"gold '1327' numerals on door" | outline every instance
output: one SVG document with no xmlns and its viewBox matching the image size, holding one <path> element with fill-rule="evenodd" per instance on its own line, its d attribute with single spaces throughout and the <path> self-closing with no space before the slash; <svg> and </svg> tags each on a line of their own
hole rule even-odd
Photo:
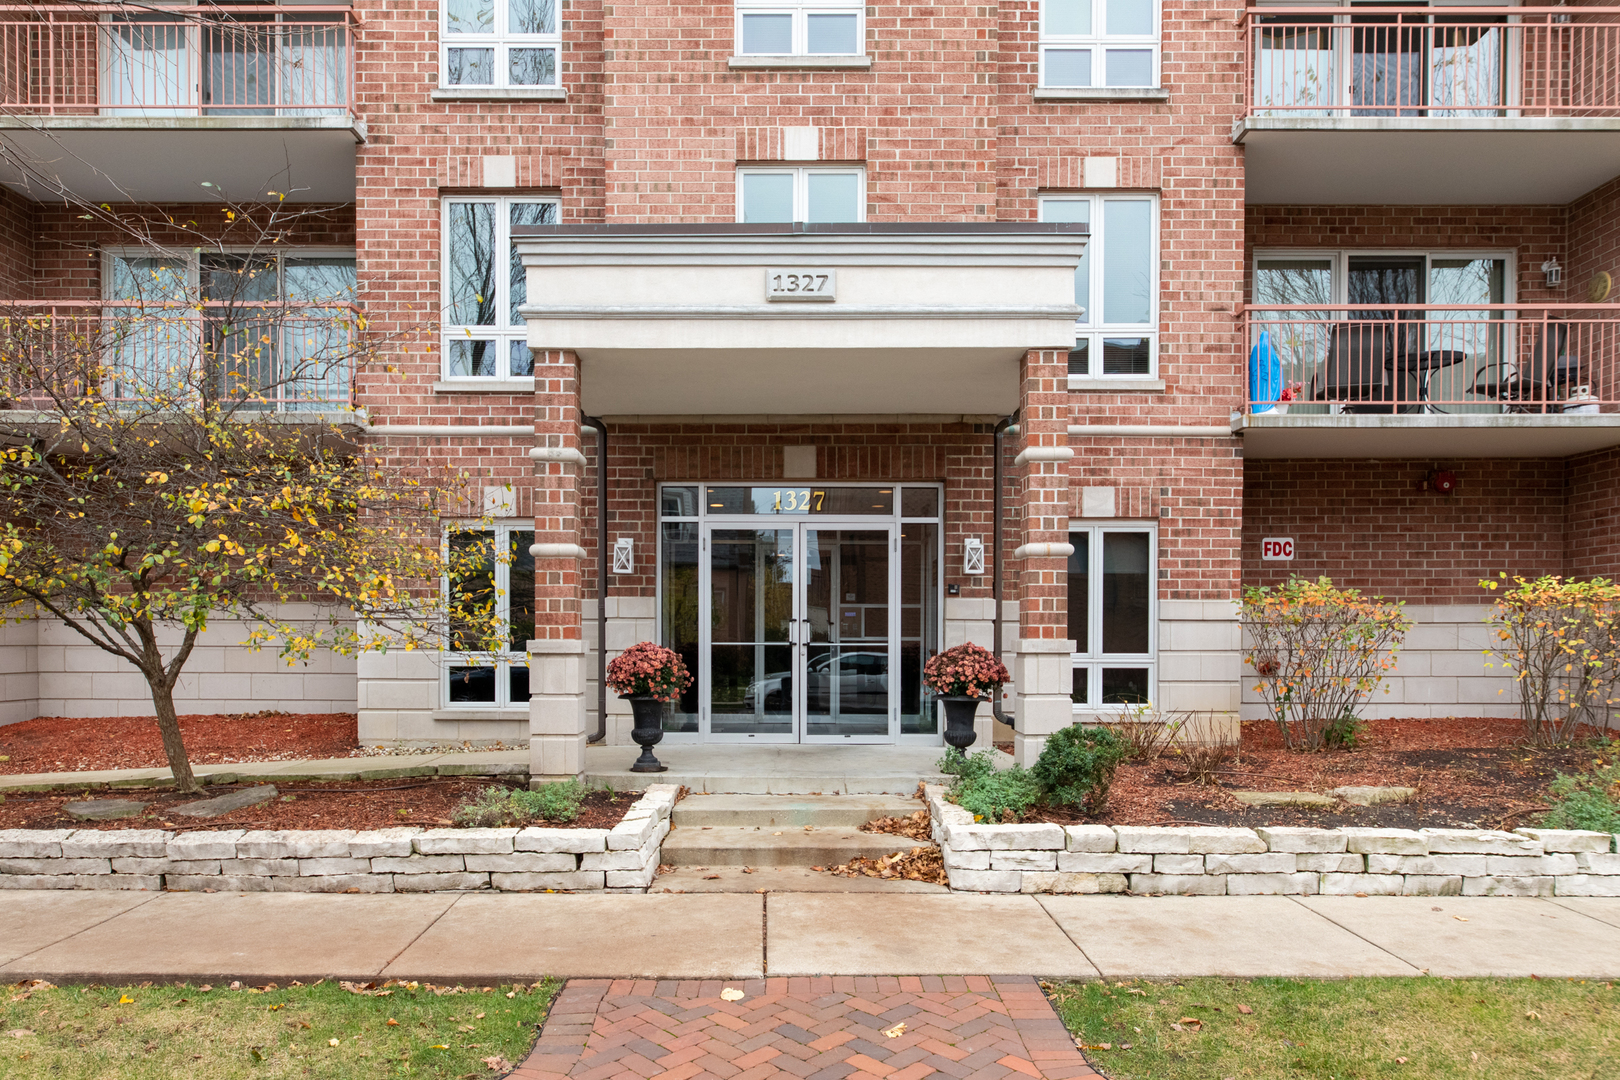
<svg viewBox="0 0 1620 1080">
<path fill-rule="evenodd" d="M 775 512 L 821 512 L 825 491 L 798 488 L 797 490 L 779 490 L 775 492 Z"/>
</svg>

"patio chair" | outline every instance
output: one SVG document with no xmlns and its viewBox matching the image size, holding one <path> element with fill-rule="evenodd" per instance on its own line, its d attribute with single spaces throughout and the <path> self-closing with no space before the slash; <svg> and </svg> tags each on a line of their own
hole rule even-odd
<svg viewBox="0 0 1620 1080">
<path fill-rule="evenodd" d="M 1394 411 L 1394 325 L 1381 322 L 1366 323 L 1342 323 L 1334 326 L 1322 372 L 1312 380 L 1312 396 L 1314 400 L 1341 404 L 1346 413 L 1389 413 Z"/>
<path fill-rule="evenodd" d="M 1476 374 L 1472 392 L 1497 401 L 1507 413 L 1557 412 L 1560 407 L 1555 403 L 1560 394 L 1567 392 L 1567 387 L 1579 381 L 1581 363 L 1579 358 L 1566 356 L 1569 326 L 1564 322 L 1548 321 L 1546 330 L 1536 326 L 1528 361 L 1524 365 L 1508 359 L 1482 366 Z M 1551 336 L 1553 346 L 1548 349 L 1546 338 Z"/>
</svg>

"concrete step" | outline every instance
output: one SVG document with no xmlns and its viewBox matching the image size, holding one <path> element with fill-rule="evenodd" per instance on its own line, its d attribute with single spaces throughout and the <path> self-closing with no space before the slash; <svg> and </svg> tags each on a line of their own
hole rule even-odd
<svg viewBox="0 0 1620 1080">
<path fill-rule="evenodd" d="M 678 867 L 672 872 L 660 875 L 649 889 L 650 893 L 755 893 L 766 892 L 869 893 L 878 892 L 933 893 L 946 894 L 950 889 L 941 885 L 901 879 L 883 879 L 864 877 L 844 877 L 811 870 L 807 867 L 762 867 L 749 874 L 742 867 L 718 866 L 713 868 Z"/>
<path fill-rule="evenodd" d="M 884 816 L 903 817 L 923 808 L 922 802 L 897 796 L 875 795 L 791 796 L 725 794 L 693 794 L 679 800 L 672 813 L 672 826 L 781 827 L 855 827 Z"/>
<path fill-rule="evenodd" d="M 866 833 L 848 827 L 779 829 L 699 826 L 673 828 L 663 841 L 661 862 L 678 867 L 756 867 L 836 865 L 857 857 L 877 858 L 920 845 L 918 841 L 892 835 Z"/>
</svg>

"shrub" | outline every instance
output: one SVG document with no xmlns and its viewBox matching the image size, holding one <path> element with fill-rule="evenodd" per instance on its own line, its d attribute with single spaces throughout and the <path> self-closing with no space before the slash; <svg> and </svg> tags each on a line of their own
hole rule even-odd
<svg viewBox="0 0 1620 1080">
<path fill-rule="evenodd" d="M 987 697 L 994 693 L 995 688 L 1008 681 L 1009 676 L 1006 667 L 990 651 L 970 642 L 947 649 L 930 658 L 924 666 L 923 682 L 938 694 L 948 696 Z"/>
<path fill-rule="evenodd" d="M 1030 772 L 1016 764 L 1004 770 L 994 770 L 959 780 L 952 790 L 952 799 L 975 816 L 975 820 L 993 823 L 1020 819 L 1041 797 L 1041 787 Z"/>
<path fill-rule="evenodd" d="M 1056 732 L 1047 741 L 1030 774 L 1041 785 L 1043 800 L 1060 805 L 1081 807 L 1089 815 L 1096 816 L 1105 809 L 1113 777 L 1117 768 L 1129 755 L 1129 745 L 1107 727 L 1082 727 L 1076 724 Z"/>
<path fill-rule="evenodd" d="M 1126 760 L 1154 761 L 1160 757 L 1188 724 L 1187 714 L 1161 714 L 1148 704 L 1126 708 L 1127 719 L 1104 725 L 1125 743 L 1127 754 Z"/>
<path fill-rule="evenodd" d="M 1219 780 L 1219 774 L 1235 756 L 1238 748 L 1230 743 L 1189 744 L 1174 749 L 1172 753 L 1176 760 L 1170 767 L 1182 781 L 1213 787 Z"/>
<path fill-rule="evenodd" d="M 1600 760 L 1594 762 L 1591 772 L 1576 776 L 1558 775 L 1551 786 L 1552 808 L 1541 820 L 1541 827 L 1556 829 L 1580 829 L 1611 833 L 1620 832 L 1620 761 L 1606 764 Z"/>
<path fill-rule="evenodd" d="M 1353 715 L 1356 707 L 1382 685 L 1385 673 L 1392 668 L 1401 642 L 1411 623 L 1400 604 L 1365 598 L 1358 590 L 1335 588 L 1330 579 L 1291 578 L 1280 586 L 1245 587 L 1242 605 L 1242 625 L 1250 643 L 1245 658 L 1261 679 L 1256 687 L 1289 748 L 1322 749 L 1326 728 Z"/>
<path fill-rule="evenodd" d="M 1570 742 L 1582 722 L 1603 729 L 1620 694 L 1620 586 L 1601 578 L 1575 582 L 1551 575 L 1531 580 L 1515 576 L 1498 597 L 1489 618 L 1496 628 L 1496 645 L 1486 652 L 1513 674 L 1520 699 L 1521 714 L 1528 740 L 1539 745 L 1556 745 Z M 1500 581 L 1485 580 L 1480 585 L 1495 593 Z"/>
<path fill-rule="evenodd" d="M 1367 725 L 1347 709 L 1341 717 L 1325 726 L 1322 732 L 1324 747 L 1353 750 L 1358 743 L 1360 735 Z"/>
<path fill-rule="evenodd" d="M 644 640 L 634 645 L 608 663 L 606 684 L 623 697 L 647 695 L 666 702 L 676 700 L 694 681 L 677 652 Z"/>
<path fill-rule="evenodd" d="M 466 827 L 507 827 L 528 825 L 538 821 L 565 823 L 578 818 L 587 789 L 575 779 L 541 785 L 537 790 L 514 789 L 497 786 L 487 787 L 476 796 L 464 800 L 451 814 L 456 825 Z"/>
</svg>

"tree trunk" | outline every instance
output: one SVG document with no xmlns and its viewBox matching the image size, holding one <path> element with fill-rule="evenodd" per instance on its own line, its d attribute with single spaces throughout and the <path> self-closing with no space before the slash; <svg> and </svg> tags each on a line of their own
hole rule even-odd
<svg viewBox="0 0 1620 1080">
<path fill-rule="evenodd" d="M 155 680 L 148 674 L 148 678 L 165 752 L 178 792 L 191 793 L 200 790 L 192 771 L 182 738 L 172 694 L 172 687 L 162 680 Z"/>
</svg>

